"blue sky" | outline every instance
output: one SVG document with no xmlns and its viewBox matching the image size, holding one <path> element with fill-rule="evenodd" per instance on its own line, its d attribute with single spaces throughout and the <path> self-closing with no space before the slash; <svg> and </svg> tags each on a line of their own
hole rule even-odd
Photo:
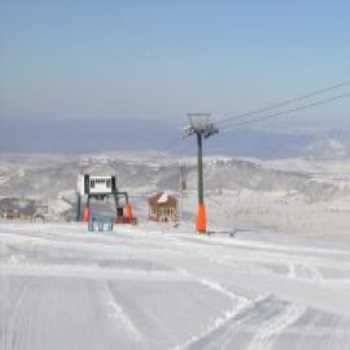
<svg viewBox="0 0 350 350">
<path fill-rule="evenodd" d="M 212 112 L 218 118 L 243 112 L 290 97 L 297 96 L 350 78 L 350 28 L 349 23 L 350 1 L 274 1 L 270 0 L 260 1 L 116 1 L 70 1 L 0 0 L 0 118 L 43 118 L 47 119 L 92 118 L 134 118 L 171 120 L 182 119 L 185 113 L 199 110 Z M 348 122 L 350 103 L 350 99 L 315 110 L 299 113 L 296 119 L 302 126 L 307 118 L 311 124 L 320 121 L 329 126 L 339 123 L 346 126 Z"/>
</svg>

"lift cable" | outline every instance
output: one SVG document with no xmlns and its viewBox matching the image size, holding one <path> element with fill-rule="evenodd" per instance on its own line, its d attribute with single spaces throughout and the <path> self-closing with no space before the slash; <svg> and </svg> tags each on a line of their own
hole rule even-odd
<svg viewBox="0 0 350 350">
<path fill-rule="evenodd" d="M 341 82 L 325 88 L 315 90 L 307 94 L 292 98 L 270 105 L 248 112 L 247 112 L 223 119 L 216 120 L 216 125 L 223 126 L 243 120 L 247 117 L 253 116 L 259 114 L 275 109 L 279 108 L 305 100 L 309 99 L 316 96 L 335 90 L 349 86 L 350 86 L 350 79 L 345 81 Z"/>
<path fill-rule="evenodd" d="M 272 119 L 276 119 L 282 116 L 284 116 L 295 112 L 310 109 L 322 105 L 330 104 L 330 103 L 350 97 L 350 93 L 343 94 L 334 96 L 311 103 L 302 105 L 297 107 L 280 111 L 275 113 L 263 115 L 258 117 L 246 120 L 236 121 L 235 123 L 231 123 L 230 128 L 221 130 L 221 132 L 228 132 L 232 131 L 237 127 L 242 127 L 240 126 L 261 122 Z"/>
</svg>

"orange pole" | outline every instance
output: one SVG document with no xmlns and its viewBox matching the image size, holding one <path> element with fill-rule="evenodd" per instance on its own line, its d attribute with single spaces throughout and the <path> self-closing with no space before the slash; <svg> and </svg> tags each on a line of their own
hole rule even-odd
<svg viewBox="0 0 350 350">
<path fill-rule="evenodd" d="M 197 132 L 197 142 L 198 150 L 197 154 L 198 170 L 198 207 L 197 214 L 196 229 L 199 234 L 206 233 L 207 229 L 207 225 L 206 210 L 204 202 L 203 173 L 203 164 L 202 137 L 202 133 Z"/>
<path fill-rule="evenodd" d="M 132 207 L 131 203 L 129 201 L 126 205 L 126 217 L 128 220 L 128 222 L 131 222 L 132 218 L 133 218 Z"/>
<path fill-rule="evenodd" d="M 206 209 L 204 204 L 199 203 L 198 206 L 197 216 L 196 225 L 196 229 L 198 233 L 206 233 L 207 229 L 207 222 L 206 213 Z"/>
<path fill-rule="evenodd" d="M 90 211 L 88 207 L 85 207 L 83 213 L 83 222 L 88 222 L 90 218 Z"/>
</svg>

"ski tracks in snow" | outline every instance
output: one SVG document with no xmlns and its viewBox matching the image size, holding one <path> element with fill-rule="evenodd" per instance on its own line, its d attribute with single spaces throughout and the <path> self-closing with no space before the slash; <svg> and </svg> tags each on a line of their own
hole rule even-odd
<svg viewBox="0 0 350 350">
<path fill-rule="evenodd" d="M 194 338 L 187 343 L 176 349 L 230 349 L 235 348 L 253 350 L 268 350 L 272 348 L 275 340 L 290 326 L 299 320 L 305 312 L 306 307 L 281 301 L 275 298 L 271 295 L 266 295 L 258 298 L 246 304 L 246 305 L 230 315 L 226 320 L 215 325 L 212 329 L 198 337 Z"/>
<path fill-rule="evenodd" d="M 249 345 L 248 350 L 270 350 L 272 347 L 274 341 L 278 336 L 284 332 L 284 330 L 293 324 L 302 317 L 306 310 L 307 307 L 296 304 L 289 304 L 291 305 L 286 305 L 284 309 L 278 314 L 267 322 L 262 324 L 255 335 L 253 339 Z"/>
<path fill-rule="evenodd" d="M 128 334 L 130 339 L 138 343 L 142 342 L 142 334 L 137 328 L 132 321 L 124 311 L 122 307 L 117 302 L 109 286 L 109 282 L 105 286 L 105 291 L 106 296 L 105 297 L 106 303 L 109 309 L 108 317 L 115 319 L 118 325 L 122 325 L 124 329 L 126 334 Z"/>
<path fill-rule="evenodd" d="M 19 313 L 27 292 L 27 287 L 23 287 L 19 296 L 12 310 L 6 325 L 5 323 L 0 331 L 0 348 L 6 350 L 10 350 L 15 348 L 16 338 L 16 324 Z"/>
<path fill-rule="evenodd" d="M 226 311 L 223 315 L 215 319 L 214 323 L 205 330 L 199 335 L 193 337 L 184 344 L 176 346 L 173 350 L 178 350 L 190 348 L 194 344 L 205 338 L 216 330 L 222 327 L 231 320 L 249 305 L 253 304 L 250 300 L 242 296 L 236 294 L 227 289 L 218 283 L 209 280 L 196 277 L 190 273 L 186 270 L 179 271 L 185 276 L 207 288 L 212 290 L 225 296 L 231 299 L 235 306 L 231 309 Z"/>
<path fill-rule="evenodd" d="M 292 263 L 290 264 L 289 265 L 289 270 L 288 277 L 294 279 L 292 278 L 299 279 L 304 279 L 309 280 L 315 282 L 321 282 L 323 281 L 323 277 L 319 270 L 314 266 L 310 264 L 306 266 L 305 264 L 297 263 Z"/>
</svg>

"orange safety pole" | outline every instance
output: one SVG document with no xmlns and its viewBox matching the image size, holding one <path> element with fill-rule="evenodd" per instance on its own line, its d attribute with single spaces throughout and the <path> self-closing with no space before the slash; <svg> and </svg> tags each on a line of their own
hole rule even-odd
<svg viewBox="0 0 350 350">
<path fill-rule="evenodd" d="M 198 206 L 196 226 L 197 233 L 202 234 L 207 232 L 206 209 L 204 204 L 203 173 L 203 167 L 202 134 L 197 131 L 197 142 L 198 150 L 197 148 L 198 176 Z"/>
<path fill-rule="evenodd" d="M 128 220 L 128 222 L 131 222 L 133 217 L 132 208 L 132 206 L 130 202 L 129 201 L 126 205 L 126 217 Z"/>
<path fill-rule="evenodd" d="M 204 204 L 199 203 L 198 206 L 197 212 L 196 229 L 198 233 L 206 233 L 207 231 L 207 224 L 206 209 Z"/>
<path fill-rule="evenodd" d="M 88 222 L 90 218 L 90 211 L 89 207 L 85 207 L 83 213 L 83 222 Z"/>
</svg>

